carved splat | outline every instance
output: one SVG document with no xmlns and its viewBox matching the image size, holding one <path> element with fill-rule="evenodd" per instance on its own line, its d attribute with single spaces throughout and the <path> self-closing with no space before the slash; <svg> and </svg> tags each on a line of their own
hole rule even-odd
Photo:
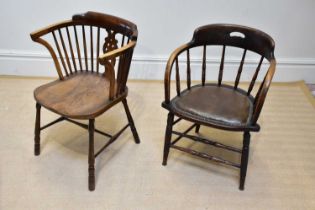
<svg viewBox="0 0 315 210">
<path fill-rule="evenodd" d="M 116 33 L 110 30 L 107 30 L 108 35 L 105 39 L 105 42 L 103 46 L 103 51 L 104 53 L 114 50 L 118 48 L 118 42 L 115 37 Z M 112 65 L 115 66 L 116 59 L 111 59 L 109 60 Z"/>
</svg>

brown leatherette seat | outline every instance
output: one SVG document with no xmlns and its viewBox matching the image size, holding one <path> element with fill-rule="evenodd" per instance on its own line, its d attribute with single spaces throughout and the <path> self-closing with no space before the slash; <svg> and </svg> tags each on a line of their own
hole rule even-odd
<svg viewBox="0 0 315 210">
<path fill-rule="evenodd" d="M 233 87 L 224 86 L 220 86 L 208 84 L 204 86 L 195 86 L 188 90 L 182 92 L 180 96 L 174 98 L 171 102 L 171 108 L 173 112 L 183 116 L 183 115 L 188 116 L 193 119 L 197 121 L 203 122 L 204 124 L 220 126 L 226 126 L 245 127 L 250 124 L 252 114 L 252 110 L 253 104 L 249 97 L 242 93 L 233 89 Z"/>
</svg>

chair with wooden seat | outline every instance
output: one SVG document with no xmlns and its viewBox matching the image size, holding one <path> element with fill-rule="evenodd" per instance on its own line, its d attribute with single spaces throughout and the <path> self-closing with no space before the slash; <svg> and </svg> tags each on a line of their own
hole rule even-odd
<svg viewBox="0 0 315 210">
<path fill-rule="evenodd" d="M 166 67 L 164 84 L 165 86 L 165 100 L 161 105 L 169 111 L 166 130 L 163 161 L 163 165 L 166 165 L 170 148 L 178 150 L 203 158 L 232 166 L 240 169 L 240 182 L 239 186 L 240 190 L 244 189 L 248 160 L 250 137 L 250 132 L 257 132 L 261 129 L 257 122 L 265 100 L 275 69 L 276 63 L 274 55 L 274 49 L 275 45 L 273 40 L 270 36 L 263 32 L 252 28 L 236 25 L 222 24 L 213 24 L 197 28 L 194 33 L 192 40 L 177 49 L 171 54 Z M 201 125 L 226 130 L 243 132 L 243 148 L 237 148 L 227 145 L 195 135 L 188 134 L 193 128 L 197 134 Z M 175 144 L 183 137 L 194 141 L 199 142 L 235 152 L 240 154 L 240 163 L 231 162 L 222 158 L 177 145 Z M 223 79 L 226 49 L 228 48 L 237 49 L 241 51 L 240 62 L 233 85 L 223 84 Z M 218 67 L 218 81 L 212 83 L 206 82 L 206 75 L 212 73 L 214 69 L 207 66 L 207 48 L 217 47 L 222 46 L 221 60 Z M 250 66 L 251 74 L 251 80 L 246 91 L 238 87 L 242 73 L 246 54 L 252 53 L 257 55 L 256 67 Z M 192 50 L 200 50 L 202 55 L 201 70 L 201 83 L 193 86 L 191 83 L 192 74 L 194 70 L 191 66 L 191 60 L 190 55 Z M 182 120 L 192 121 L 193 125 L 183 132 L 173 131 L 173 125 Z M 261 83 L 254 97 L 252 91 L 256 83 L 257 78 L 263 65 L 268 67 Z M 176 95 L 171 100 L 171 82 L 172 68 L 176 81 Z M 181 89 L 184 84 L 180 82 L 182 77 L 187 78 L 187 88 Z M 171 141 L 172 134 L 176 134 L 177 138 Z M 179 117 L 174 121 L 174 116 Z M 266 65 L 262 62 L 266 61 Z"/>
<path fill-rule="evenodd" d="M 35 142 L 34 152 L 36 156 L 40 154 L 40 131 L 58 122 L 65 120 L 71 122 L 84 128 L 89 130 L 89 152 L 88 156 L 89 188 L 91 191 L 95 189 L 95 170 L 94 166 L 95 158 L 108 146 L 115 141 L 126 128 L 130 127 L 136 144 L 140 142 L 133 120 L 129 110 L 126 98 L 128 93 L 128 89 L 126 85 L 134 48 L 136 44 L 138 34 L 136 25 L 126 20 L 114 16 L 93 12 L 86 12 L 88 13 L 73 16 L 71 20 L 55 24 L 35 32 L 31 34 L 32 40 L 45 46 L 48 50 L 52 58 L 59 77 L 59 79 L 39 87 L 34 92 L 36 103 Z M 125 126 L 115 135 L 111 135 L 99 130 L 94 127 L 95 118 L 99 116 L 119 102 L 123 104 L 129 123 Z M 40 111 L 42 106 L 51 111 L 61 116 L 61 117 L 50 123 L 41 127 L 40 122 Z M 94 153 L 94 131 L 109 138 L 109 141 L 98 152 Z M 82 123 L 74 120 L 89 120 L 88 125 Z"/>
</svg>

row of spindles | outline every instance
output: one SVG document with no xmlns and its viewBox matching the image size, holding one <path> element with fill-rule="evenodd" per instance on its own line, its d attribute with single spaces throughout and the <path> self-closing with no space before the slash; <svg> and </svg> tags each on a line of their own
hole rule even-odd
<svg viewBox="0 0 315 210">
<path fill-rule="evenodd" d="M 90 53 L 88 56 L 87 40 L 87 36 L 85 28 L 87 26 L 81 25 L 75 25 L 71 26 L 66 26 L 65 28 L 66 36 L 64 36 L 60 28 L 52 32 L 54 43 L 57 50 L 58 56 L 64 71 L 65 75 L 68 76 L 76 72 L 85 70 L 86 71 L 90 70 L 90 71 L 99 73 L 100 69 L 100 65 L 98 59 L 100 53 L 100 44 L 105 42 L 105 38 L 101 41 L 101 28 L 97 26 L 96 35 L 96 54 L 94 54 L 95 48 L 95 38 L 93 34 L 93 26 L 89 26 L 90 44 Z M 79 35 L 77 27 L 82 27 L 82 40 L 83 41 L 79 40 Z M 121 47 L 125 45 L 125 41 L 126 39 L 124 35 L 122 35 L 121 43 Z M 74 37 L 71 35 L 69 28 L 73 27 Z M 127 43 L 130 41 L 129 36 L 128 39 Z M 71 41 L 74 39 L 74 43 Z M 76 51 L 76 56 L 74 55 Z M 83 51 L 80 49 L 83 48 Z M 90 66 L 88 65 L 90 62 Z M 65 41 L 68 40 L 68 42 Z"/>
<path fill-rule="evenodd" d="M 254 86 L 263 62 L 265 56 L 261 56 L 257 67 L 250 83 L 248 88 L 247 95 L 251 95 L 250 94 Z M 234 85 L 234 89 L 237 89 L 239 84 L 244 64 L 247 51 L 247 49 L 244 49 L 238 70 L 235 81 Z M 186 51 L 186 62 L 187 70 L 186 68 L 187 80 L 187 88 L 190 89 L 191 87 L 191 66 L 190 51 L 188 48 Z M 218 86 L 221 86 L 223 77 L 224 67 L 225 55 L 226 47 L 227 46 L 223 45 L 219 70 L 218 81 Z M 206 62 L 207 64 L 206 57 L 206 45 L 203 45 L 202 66 L 201 84 L 204 86 L 205 85 L 206 77 L 206 68 L 207 70 Z M 175 67 L 176 91 L 178 96 L 179 96 L 181 91 L 180 82 L 180 74 L 178 56 L 175 59 Z"/>
</svg>

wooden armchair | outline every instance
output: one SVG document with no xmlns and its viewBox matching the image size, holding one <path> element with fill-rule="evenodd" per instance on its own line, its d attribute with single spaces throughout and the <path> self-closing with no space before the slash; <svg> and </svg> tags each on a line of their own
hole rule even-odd
<svg viewBox="0 0 315 210">
<path fill-rule="evenodd" d="M 166 66 L 164 85 L 165 85 L 165 100 L 161 105 L 169 111 L 165 136 L 165 141 L 163 161 L 163 165 L 167 165 L 167 160 L 170 148 L 176 149 L 184 152 L 210 160 L 229 165 L 240 169 L 240 183 L 239 188 L 243 191 L 245 180 L 248 160 L 250 137 L 250 131 L 258 132 L 261 128 L 257 123 L 262 108 L 273 76 L 275 71 L 276 63 L 274 55 L 274 49 L 275 45 L 273 40 L 270 36 L 263 32 L 255 29 L 237 25 L 217 24 L 203 26 L 196 29 L 191 41 L 175 50 L 171 55 Z M 222 144 L 211 140 L 188 134 L 194 127 L 197 134 L 201 125 L 208 126 L 225 130 L 244 132 L 243 148 L 241 149 Z M 175 144 L 183 137 L 199 142 L 242 154 L 240 164 L 229 161 L 222 158 L 203 153 L 187 148 L 181 147 Z M 243 50 L 239 67 L 235 79 L 234 85 L 223 84 L 222 80 L 223 76 L 225 59 L 225 52 L 227 47 L 235 47 Z M 207 72 L 206 50 L 208 46 L 222 46 L 222 52 L 217 83 L 206 83 L 206 74 L 214 70 L 212 69 Z M 241 76 L 246 55 L 250 51 L 259 55 L 258 63 L 256 69 L 252 74 L 252 78 L 247 90 L 243 90 L 238 87 Z M 202 57 L 201 84 L 195 85 L 191 85 L 191 64 L 190 51 L 194 48 L 202 48 Z M 268 60 L 269 66 L 263 80 L 259 88 L 254 98 L 251 94 L 264 60 Z M 193 125 L 183 132 L 173 131 L 173 125 L 177 123 L 182 119 L 190 121 Z M 171 99 L 170 93 L 171 85 L 171 74 L 174 65 L 175 67 L 176 89 L 177 95 Z M 181 77 L 183 72 L 186 72 L 187 86 L 183 91 L 181 88 Z M 184 71 L 180 72 L 179 58 L 180 56 L 184 57 L 186 62 Z M 178 137 L 171 142 L 172 133 Z M 174 121 L 174 114 L 179 118 Z"/>
<path fill-rule="evenodd" d="M 35 155 L 40 155 L 40 131 L 58 122 L 65 120 L 89 130 L 89 153 L 88 157 L 89 187 L 91 191 L 95 189 L 95 170 L 94 166 L 95 158 L 108 146 L 115 141 L 129 125 L 132 131 L 136 144 L 140 142 L 133 120 L 128 107 L 126 98 L 128 93 L 126 85 L 134 48 L 136 44 L 138 34 L 136 25 L 126 20 L 116 17 L 104 14 L 93 12 L 86 12 L 88 13 L 73 16 L 71 20 L 52 25 L 31 34 L 32 40 L 45 46 L 53 59 L 59 78 L 58 80 L 39 87 L 34 92 L 36 103 L 35 142 Z M 94 128 L 94 119 L 119 102 L 123 103 L 129 123 L 125 126 L 115 135 L 111 135 Z M 41 127 L 40 122 L 40 115 L 41 105 L 54 113 L 61 115 L 61 117 L 50 123 Z M 109 138 L 109 141 L 98 152 L 94 153 L 94 131 Z M 88 126 L 72 119 L 90 120 Z M 47 40 L 52 41 L 51 45 Z"/>
</svg>

